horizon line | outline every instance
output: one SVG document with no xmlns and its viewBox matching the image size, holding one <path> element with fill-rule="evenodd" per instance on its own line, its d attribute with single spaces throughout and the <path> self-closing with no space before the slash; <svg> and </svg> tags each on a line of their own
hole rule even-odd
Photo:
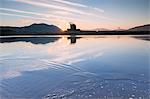
<svg viewBox="0 0 150 99">
<path fill-rule="evenodd" d="M 40 22 L 42 23 L 33 23 L 26 25 L 22 26 L 18 26 L 6 25 L 0 25 L 0 27 L 18 27 L 18 28 L 30 26 L 34 24 L 40 24 L 51 25 L 56 26 L 62 30 L 64 31 L 68 29 L 67 27 L 65 30 L 64 30 L 58 26 L 54 24 L 50 24 L 44 23 Z M 117 29 L 112 29 L 100 27 L 96 27 L 92 29 L 88 29 L 91 30 L 98 29 L 102 29 L 115 30 L 122 29 L 126 30 L 137 27 L 148 25 L 150 25 L 150 23 L 146 24 L 145 24 L 133 26 L 127 29 L 122 28 L 118 27 Z M 83 30 L 89 30 L 87 29 L 82 29 L 78 28 L 78 29 Z M 69 22 L 68 23 L 69 25 Z"/>
</svg>

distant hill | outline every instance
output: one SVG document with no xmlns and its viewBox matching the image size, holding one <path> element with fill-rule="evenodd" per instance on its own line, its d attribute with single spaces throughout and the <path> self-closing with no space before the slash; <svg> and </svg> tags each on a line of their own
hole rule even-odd
<svg viewBox="0 0 150 99">
<path fill-rule="evenodd" d="M 127 31 L 124 29 L 115 29 L 117 30 L 112 30 L 115 31 Z"/>
<path fill-rule="evenodd" d="M 150 24 L 146 24 L 148 25 L 138 26 L 130 29 L 127 31 L 150 31 Z"/>
<path fill-rule="evenodd" d="M 111 31 L 111 30 L 104 28 L 96 28 L 91 31 Z"/>
<path fill-rule="evenodd" d="M 27 34 L 32 35 L 38 35 L 49 34 L 53 34 L 60 33 L 62 30 L 56 26 L 52 25 L 48 25 L 43 23 L 39 24 L 33 24 L 29 26 L 21 27 L 14 27 L 4 26 L 0 26 L 0 35 L 29 35 Z"/>
<path fill-rule="evenodd" d="M 150 24 L 146 24 L 148 25 L 138 26 L 134 27 L 127 30 L 128 31 L 150 31 Z M 112 30 L 104 28 L 97 28 L 90 31 L 127 31 L 124 29 L 120 29 Z"/>
<path fill-rule="evenodd" d="M 118 29 L 114 30 L 103 28 L 98 28 L 91 30 L 94 31 L 125 31 L 125 29 Z"/>
</svg>

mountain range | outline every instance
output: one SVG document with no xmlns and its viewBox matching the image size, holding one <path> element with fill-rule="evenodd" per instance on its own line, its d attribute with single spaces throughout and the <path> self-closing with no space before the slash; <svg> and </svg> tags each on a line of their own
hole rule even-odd
<svg viewBox="0 0 150 99">
<path fill-rule="evenodd" d="M 69 34 L 69 32 L 65 31 L 67 32 L 64 32 L 58 27 L 54 25 L 49 25 L 42 23 L 40 24 L 33 24 L 29 26 L 19 27 L 2 26 L 0 26 L 0 34 L 1 36 L 14 35 L 49 35 L 58 34 L 62 34 L 64 33 Z M 108 32 L 122 31 L 125 32 L 143 32 L 147 31 L 146 32 L 150 31 L 150 24 L 146 24 L 148 25 L 139 26 L 132 28 L 131 28 L 127 30 L 120 29 L 118 30 L 111 30 L 103 28 L 97 28 L 93 30 L 89 31 L 86 32 L 97 31 L 101 31 L 103 32 L 104 30 L 106 35 L 107 33 L 110 34 Z M 123 32 L 118 32 L 121 33 Z M 82 32 L 84 32 L 83 30 Z"/>
<path fill-rule="evenodd" d="M 50 34 L 54 34 L 62 32 L 62 30 L 58 27 L 53 25 L 49 25 L 42 23 L 40 24 L 33 24 L 29 26 L 21 27 L 14 27 L 4 26 L 0 26 L 0 34 L 3 35 L 12 35 L 10 34 L 20 35 L 24 34 L 26 35 L 30 34 L 29 35 L 31 34 L 34 35 L 39 34 L 37 35 Z"/>
<path fill-rule="evenodd" d="M 120 29 L 112 30 L 104 28 L 98 28 L 91 30 L 94 31 L 150 31 L 150 24 L 145 24 L 147 25 L 137 26 L 126 30 L 124 29 Z"/>
</svg>

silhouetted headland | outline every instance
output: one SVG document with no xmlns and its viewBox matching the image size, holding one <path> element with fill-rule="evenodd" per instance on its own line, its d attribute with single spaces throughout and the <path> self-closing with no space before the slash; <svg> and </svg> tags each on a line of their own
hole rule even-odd
<svg viewBox="0 0 150 99">
<path fill-rule="evenodd" d="M 16 27 L 4 26 L 0 26 L 0 34 L 1 36 L 16 35 L 47 35 L 58 34 L 62 32 L 62 30 L 58 27 L 54 25 L 49 25 L 42 23 L 40 24 L 33 24 L 29 26 L 21 27 Z"/>
<path fill-rule="evenodd" d="M 100 31 L 93 30 L 89 31 L 77 29 L 75 24 L 71 23 L 70 25 L 70 29 L 65 30 L 67 31 L 63 31 L 58 27 L 53 25 L 41 24 L 33 24 L 29 26 L 21 27 L 14 27 L 4 26 L 0 26 L 0 36 L 4 36 L 17 35 L 149 35 L 150 33 L 150 24 L 145 25 L 136 27 L 126 30 L 118 30 Z"/>
</svg>

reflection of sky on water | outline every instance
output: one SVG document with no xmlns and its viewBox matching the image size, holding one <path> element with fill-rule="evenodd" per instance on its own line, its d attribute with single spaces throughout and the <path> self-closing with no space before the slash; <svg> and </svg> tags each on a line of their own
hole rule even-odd
<svg viewBox="0 0 150 99">
<path fill-rule="evenodd" d="M 124 97 L 128 98 L 141 97 L 141 99 L 149 96 L 148 92 L 150 91 L 148 88 L 149 84 L 149 49 L 149 41 L 140 40 L 126 36 L 116 37 L 118 36 L 94 37 L 87 36 L 76 40 L 78 41 L 75 44 L 71 45 L 67 37 L 63 37 L 54 42 L 43 44 L 35 44 L 28 42 L 19 41 L 19 42 L 4 43 L 0 43 L 0 49 L 1 47 L 0 56 L 0 72 L 1 84 L 2 88 L 1 93 L 3 93 L 3 97 L 29 97 L 33 98 L 42 97 L 47 95 L 50 99 L 55 97 L 58 98 L 68 97 L 77 99 L 78 98 L 96 98 L 102 96 L 99 98 L 114 97 Z M 32 94 L 37 93 L 37 96 Z M 100 90 L 104 88 L 106 90 Z M 49 91 L 53 89 L 53 91 Z"/>
</svg>

